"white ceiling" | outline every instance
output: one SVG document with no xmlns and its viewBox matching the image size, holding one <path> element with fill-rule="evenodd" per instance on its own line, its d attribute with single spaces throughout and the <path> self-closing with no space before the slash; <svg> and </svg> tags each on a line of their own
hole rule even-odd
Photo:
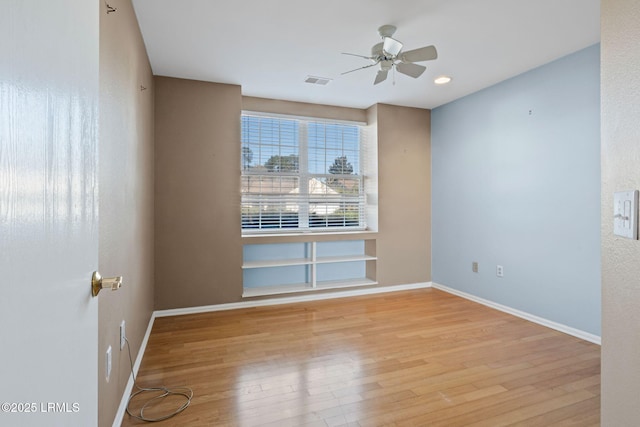
<svg viewBox="0 0 640 427">
<path fill-rule="evenodd" d="M 361 108 L 380 103 L 427 108 L 436 107 L 598 42 L 600 38 L 600 0 L 210 0 L 133 0 L 135 8 L 154 74 L 159 75 L 241 85 L 243 95 Z M 371 47 L 381 40 L 376 29 L 383 24 L 394 24 L 398 29 L 393 37 L 403 42 L 406 50 L 433 44 L 438 48 L 438 60 L 421 63 L 429 68 L 418 80 L 396 73 L 394 86 L 392 75 L 383 83 L 373 87 L 376 67 L 344 75 L 340 73 L 369 64 L 367 60 L 340 54 L 345 51 L 369 56 Z M 308 75 L 333 78 L 326 87 L 303 82 Z M 454 81 L 444 86 L 433 85 L 433 78 L 443 74 L 451 75 Z"/>
</svg>

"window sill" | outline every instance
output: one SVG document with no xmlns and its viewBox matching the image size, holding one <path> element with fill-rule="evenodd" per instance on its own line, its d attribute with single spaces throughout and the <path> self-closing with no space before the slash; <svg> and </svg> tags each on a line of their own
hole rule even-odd
<svg viewBox="0 0 640 427">
<path fill-rule="evenodd" d="M 292 242 L 321 241 L 350 240 L 373 239 L 377 236 L 378 232 L 369 230 L 360 230 L 358 231 L 343 231 L 321 232 L 299 232 L 281 233 L 255 234 L 243 235 L 242 238 L 243 243 L 279 243 Z"/>
</svg>

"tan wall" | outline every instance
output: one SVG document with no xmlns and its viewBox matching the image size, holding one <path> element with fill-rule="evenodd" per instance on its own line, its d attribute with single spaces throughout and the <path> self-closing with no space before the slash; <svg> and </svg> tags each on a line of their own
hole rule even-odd
<svg viewBox="0 0 640 427">
<path fill-rule="evenodd" d="M 430 124 L 430 110 L 377 104 L 378 156 L 378 203 L 379 229 L 376 247 L 378 260 L 377 277 L 380 286 L 426 282 L 431 281 L 431 175 Z"/>
<path fill-rule="evenodd" d="M 104 3 L 100 4 L 100 86 L 99 117 L 99 269 L 104 276 L 121 275 L 125 278 L 122 288 L 116 292 L 102 291 L 99 296 L 98 382 L 99 402 L 99 426 L 111 426 L 130 374 L 130 363 L 126 351 L 119 351 L 119 327 L 122 320 L 126 320 L 126 334 L 131 344 L 134 359 L 137 354 L 153 310 L 153 119 L 153 83 L 151 71 L 134 12 L 129 0 L 117 0 L 110 3 L 118 12 L 107 15 Z M 112 345 L 112 371 L 109 383 L 104 378 L 105 350 Z M 148 88 L 141 92 L 140 84 Z"/>
<path fill-rule="evenodd" d="M 242 294 L 242 257 L 240 213 L 240 119 L 242 98 L 239 86 L 212 83 L 163 77 L 155 77 L 156 96 L 155 119 L 156 151 L 155 224 L 155 274 L 156 280 L 155 309 L 180 308 L 238 301 Z"/>
<path fill-rule="evenodd" d="M 278 100 L 243 96 L 243 110 L 257 112 L 283 114 L 294 115 L 306 117 L 362 122 L 366 122 L 367 118 L 366 110 L 352 108 L 333 106 Z"/>
<path fill-rule="evenodd" d="M 640 418 L 640 406 L 637 401 L 640 394 L 640 335 L 638 331 L 640 320 L 640 242 L 612 236 L 613 220 L 613 192 L 640 188 L 640 171 L 637 160 L 640 156 L 640 123 L 638 119 L 640 112 L 640 52 L 638 48 L 640 41 L 640 3 L 636 0 L 602 0 L 601 5 L 601 56 L 602 198 L 602 370 L 602 426 L 635 426 Z"/>
<path fill-rule="evenodd" d="M 430 281 L 430 114 L 428 110 L 380 105 L 364 110 L 261 99 L 241 96 L 240 87 L 236 86 L 160 77 L 156 77 L 156 199 L 156 310 L 242 301 L 242 243 L 298 241 L 307 237 L 241 237 L 239 208 L 240 202 L 240 110 L 304 115 L 335 119 L 367 121 L 368 116 L 381 126 L 377 131 L 368 125 L 368 132 L 372 138 L 378 137 L 379 158 L 380 233 L 362 233 L 363 238 L 376 239 L 377 279 L 384 286 Z"/>
</svg>

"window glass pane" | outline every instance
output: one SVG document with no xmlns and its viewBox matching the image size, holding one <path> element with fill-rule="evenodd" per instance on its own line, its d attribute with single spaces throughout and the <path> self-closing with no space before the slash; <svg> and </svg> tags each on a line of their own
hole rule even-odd
<svg viewBox="0 0 640 427">
<path fill-rule="evenodd" d="M 298 228 L 298 213 L 279 209 L 262 209 L 256 206 L 248 206 L 242 205 L 242 229 L 277 229 Z"/>
<path fill-rule="evenodd" d="M 279 119 L 263 117 L 243 116 L 241 137 L 242 141 L 242 165 L 243 171 L 259 172 L 263 170 L 270 172 L 297 172 L 299 168 L 299 123 L 294 120 Z"/>
<path fill-rule="evenodd" d="M 334 173 L 359 174 L 360 132 L 359 127 L 354 125 L 337 124 L 317 123 L 312 122 L 308 124 L 309 164 L 309 171 L 316 174 L 327 173 Z M 351 166 L 346 169 L 347 164 Z"/>
<path fill-rule="evenodd" d="M 299 194 L 299 178 L 295 176 L 260 175 L 259 175 L 245 175 L 241 177 L 242 189 L 242 195 L 278 195 L 282 197 L 294 194 Z"/>
<path fill-rule="evenodd" d="M 340 195 L 347 196 L 359 196 L 362 192 L 362 182 L 360 178 L 321 178 L 326 185 L 326 186 Z"/>
<path fill-rule="evenodd" d="M 361 211 L 359 202 L 313 202 L 310 207 L 309 222 L 309 226 L 314 228 L 323 227 L 357 227 L 360 223 Z"/>
</svg>

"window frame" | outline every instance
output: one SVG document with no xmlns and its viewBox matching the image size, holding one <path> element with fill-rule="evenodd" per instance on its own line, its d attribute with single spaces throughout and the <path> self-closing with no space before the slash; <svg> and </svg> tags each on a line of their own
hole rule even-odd
<svg viewBox="0 0 640 427">
<path fill-rule="evenodd" d="M 365 159 L 366 129 L 367 124 L 363 122 L 261 112 L 242 110 L 241 115 L 241 183 L 241 232 L 243 236 L 279 234 L 336 233 L 368 231 L 367 222 L 367 204 L 365 188 L 367 163 Z M 298 125 L 298 171 L 266 172 L 264 169 L 253 171 L 246 167 L 244 156 L 244 147 L 253 145 L 244 139 L 244 117 L 255 117 L 259 119 L 293 120 Z M 357 153 L 357 170 L 350 174 L 329 174 L 327 165 L 325 173 L 314 173 L 309 170 L 309 124 L 354 126 L 358 128 Z M 256 203 L 260 207 L 263 199 L 270 199 L 263 193 L 251 195 L 244 192 L 244 177 L 298 178 L 299 197 L 289 197 L 283 194 L 271 196 L 271 200 L 280 200 L 279 204 L 298 203 L 296 226 L 283 226 L 282 213 L 286 211 L 281 205 L 279 211 L 281 220 L 278 227 L 259 224 L 257 228 L 245 227 L 245 206 L 248 204 L 254 208 Z M 329 217 L 325 215 L 326 225 L 312 224 L 311 206 L 318 205 L 334 206 L 338 204 L 342 209 L 357 202 L 358 225 L 347 225 L 347 215 L 342 216 L 344 225 L 329 225 Z M 309 183 L 315 179 L 325 185 L 324 181 L 332 179 L 357 181 L 358 192 L 354 195 L 347 195 L 339 193 L 330 196 L 324 195 L 314 195 L 309 192 Z M 260 222 L 263 214 L 258 213 Z M 324 152 L 330 151 L 325 146 Z M 266 158 L 260 160 L 266 163 Z"/>
</svg>

